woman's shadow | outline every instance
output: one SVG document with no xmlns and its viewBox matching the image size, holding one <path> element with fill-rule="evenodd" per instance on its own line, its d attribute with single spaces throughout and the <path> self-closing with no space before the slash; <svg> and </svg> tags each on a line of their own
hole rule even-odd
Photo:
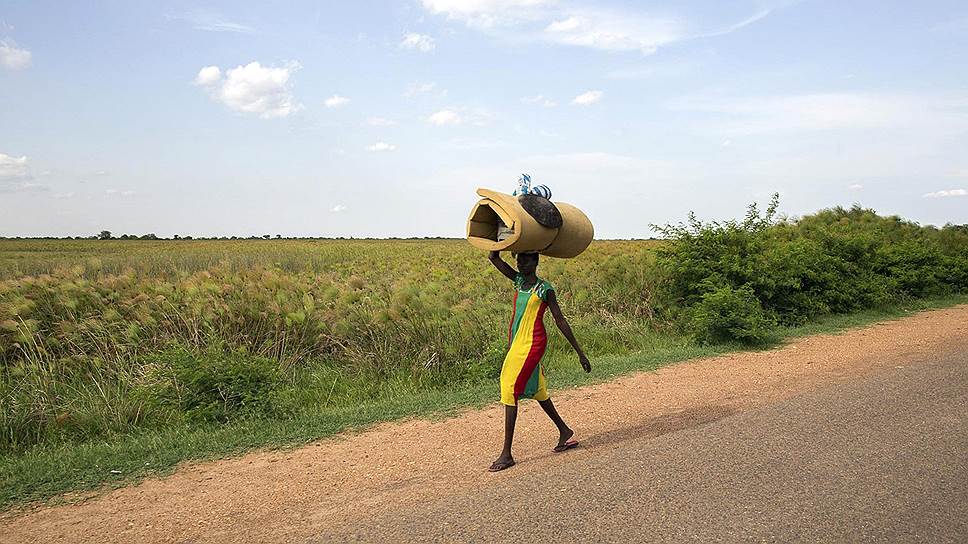
<svg viewBox="0 0 968 544">
<path fill-rule="evenodd" d="M 618 427 L 584 437 L 581 442 L 581 449 L 592 449 L 611 446 L 631 440 L 646 438 L 654 438 L 667 434 L 697 427 L 714 422 L 729 416 L 737 412 L 735 408 L 723 405 L 705 405 L 647 419 L 630 426 Z M 551 454 L 539 456 L 544 457 Z"/>
<path fill-rule="evenodd" d="M 736 412 L 735 408 L 722 405 L 705 405 L 673 413 L 650 418 L 629 427 L 619 427 L 586 437 L 583 442 L 582 446 L 589 448 L 614 445 L 633 439 L 651 438 L 704 425 L 724 418 Z"/>
</svg>

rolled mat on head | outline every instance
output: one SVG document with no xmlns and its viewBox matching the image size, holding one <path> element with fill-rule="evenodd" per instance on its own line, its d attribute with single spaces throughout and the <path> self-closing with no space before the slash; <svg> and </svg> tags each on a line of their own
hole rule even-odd
<svg viewBox="0 0 968 544">
<path fill-rule="evenodd" d="M 558 229 L 558 233 L 551 245 L 540 251 L 542 255 L 559 258 L 572 258 L 582 253 L 592 241 L 594 236 L 594 227 L 586 215 L 576 207 L 562 202 L 555 203 L 562 217 L 562 226 Z"/>
<path fill-rule="evenodd" d="M 561 216 L 562 224 L 560 228 L 550 228 L 543 226 L 523 208 L 517 197 L 496 191 L 480 188 L 476 192 L 481 198 L 473 207 L 467 222 L 467 239 L 474 246 L 488 251 L 537 252 L 543 255 L 560 258 L 572 258 L 583 252 L 592 241 L 594 234 L 593 226 L 585 214 L 572 205 L 560 202 L 554 202 Z M 502 224 L 510 230 L 506 238 L 499 239 L 498 230 Z"/>
</svg>

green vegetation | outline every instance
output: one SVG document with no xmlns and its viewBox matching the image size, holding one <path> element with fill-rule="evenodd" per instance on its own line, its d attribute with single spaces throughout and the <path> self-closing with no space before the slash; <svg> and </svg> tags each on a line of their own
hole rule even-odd
<svg viewBox="0 0 968 544">
<path fill-rule="evenodd" d="M 968 291 L 968 230 L 963 226 L 923 227 L 896 217 L 883 217 L 861 207 L 828 209 L 796 221 L 776 221 L 777 195 L 763 214 L 752 204 L 744 220 L 703 223 L 691 215 L 687 225 L 667 226 L 660 230 L 673 242 L 658 250 L 657 267 L 663 273 L 657 284 L 665 315 L 680 322 L 699 340 L 710 343 L 734 340 L 749 344 L 761 344 L 773 339 L 777 325 L 796 326 L 822 315 L 852 312 L 926 297 L 951 295 Z"/>
<path fill-rule="evenodd" d="M 322 240 L 168 241 L 166 240 L 0 240 L 0 506 L 168 471 L 180 460 L 216 457 L 257 447 L 291 445 L 387 419 L 444 413 L 493 400 L 504 347 L 509 295 L 506 283 L 481 254 L 461 240 Z M 592 376 L 583 375 L 561 335 L 551 334 L 547 368 L 555 387 L 584 384 L 659 364 L 767 342 L 808 330 L 826 330 L 894 315 L 929 305 L 963 303 L 968 286 L 968 232 L 959 226 L 933 230 L 857 208 L 828 210 L 798 221 L 774 221 L 774 206 L 761 215 L 754 206 L 744 221 L 666 227 L 669 241 L 598 241 L 577 260 L 542 260 L 540 274 L 555 283 L 561 303 L 597 369 Z"/>
<path fill-rule="evenodd" d="M 38 273 L 0 282 L 0 362 L 4 371 L 0 394 L 5 406 L 0 417 L 0 451 L 19 453 L 38 445 L 77 443 L 145 429 L 156 429 L 257 415 L 288 418 L 358 403 L 382 394 L 384 385 L 398 380 L 414 384 L 421 390 L 497 376 L 504 351 L 508 299 L 507 284 L 480 253 L 459 240 L 431 242 L 383 241 L 142 242 L 138 241 L 1 242 L 17 256 L 18 267 L 35 269 Z M 643 348 L 652 289 L 648 273 L 654 242 L 598 243 L 583 260 L 543 262 L 542 272 L 559 286 L 563 307 L 572 316 L 590 353 L 623 353 Z M 550 345 L 551 352 L 563 351 L 568 344 L 559 338 Z M 70 258 L 73 247 L 88 255 Z M 36 250 L 34 260 L 23 256 Z"/>
</svg>

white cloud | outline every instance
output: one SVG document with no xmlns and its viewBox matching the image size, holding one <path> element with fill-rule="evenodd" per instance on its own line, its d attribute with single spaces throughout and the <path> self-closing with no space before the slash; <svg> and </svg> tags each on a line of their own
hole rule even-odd
<svg viewBox="0 0 968 544">
<path fill-rule="evenodd" d="M 923 198 L 943 198 L 964 196 L 968 196 L 968 190 L 962 189 L 950 189 L 948 190 L 942 190 L 934 192 L 927 193 L 923 195 L 922 194 Z"/>
<path fill-rule="evenodd" d="M 568 32 L 576 30 L 582 26 L 582 20 L 577 17 L 573 16 L 561 21 L 554 21 L 546 27 L 546 31 L 551 32 Z"/>
<path fill-rule="evenodd" d="M 0 152 L 0 180 L 12 180 L 29 178 L 28 161 L 27 156 L 13 157 Z"/>
<path fill-rule="evenodd" d="M 383 142 L 378 142 L 365 148 L 369 151 L 376 152 L 390 151 L 394 151 L 398 148 L 396 145 Z"/>
<path fill-rule="evenodd" d="M 428 118 L 428 122 L 440 126 L 454 124 L 458 124 L 462 122 L 461 116 L 453 110 L 445 109 L 446 110 L 441 110 L 435 113 Z"/>
<path fill-rule="evenodd" d="M 544 7 L 554 4 L 556 0 L 421 0 L 424 8 L 436 14 L 443 14 L 453 19 L 462 21 L 472 26 L 486 28 L 498 25 L 509 25 L 541 17 Z"/>
<path fill-rule="evenodd" d="M 48 190 L 47 186 L 33 182 L 33 177 L 30 171 L 29 160 L 26 156 L 13 157 L 0 152 L 0 192 L 43 191 Z"/>
<path fill-rule="evenodd" d="M 333 95 L 325 100 L 324 103 L 327 108 L 334 108 L 342 106 L 350 102 L 350 99 L 346 97 L 338 95 Z"/>
<path fill-rule="evenodd" d="M 26 68 L 30 66 L 32 58 L 32 54 L 29 50 L 18 48 L 14 42 L 0 41 L 0 65 L 12 70 L 18 70 Z"/>
<path fill-rule="evenodd" d="M 603 50 L 618 51 L 626 51 L 639 50 L 646 54 L 654 52 L 661 46 L 683 39 L 688 33 L 683 23 L 673 19 L 599 10 L 584 10 L 579 12 L 573 12 L 565 18 L 553 21 L 546 26 L 541 36 L 543 40 L 562 45 L 580 46 Z"/>
<path fill-rule="evenodd" d="M 751 14 L 733 13 L 730 19 L 739 21 L 731 23 L 720 20 L 714 23 L 700 23 L 705 17 L 687 17 L 683 14 L 647 12 L 643 7 L 615 8 L 603 8 L 587 2 L 591 7 L 576 7 L 575 3 L 552 0 L 422 0 L 423 7 L 431 13 L 445 15 L 450 19 L 462 21 L 469 26 L 509 42 L 543 41 L 559 45 L 579 46 L 611 51 L 624 51 L 639 50 L 646 55 L 665 45 L 690 39 L 720 36 L 737 31 L 762 19 L 772 12 L 771 8 L 761 9 Z"/>
<path fill-rule="evenodd" d="M 204 23 L 198 23 L 194 25 L 194 29 L 213 32 L 227 32 L 251 34 L 255 32 L 255 29 L 250 26 L 229 21 L 212 21 Z"/>
<path fill-rule="evenodd" d="M 346 206 L 342 204 L 338 204 L 333 207 L 329 210 L 333 213 L 339 213 L 343 212 L 347 210 L 347 206 Z"/>
<path fill-rule="evenodd" d="M 577 96 L 573 99 L 572 104 L 581 105 L 590 105 L 599 102 L 603 97 L 604 92 L 597 90 L 591 90 Z"/>
<path fill-rule="evenodd" d="M 435 50 L 435 40 L 431 36 L 412 32 L 405 33 L 405 35 L 399 46 L 406 49 L 414 49 L 423 52 L 429 52 Z"/>
<path fill-rule="evenodd" d="M 383 127 L 394 126 L 397 124 L 396 121 L 389 119 L 381 117 L 371 117 L 367 119 L 366 123 L 371 126 Z"/>
<path fill-rule="evenodd" d="M 738 22 L 721 28 L 715 29 L 698 34 L 696 37 L 711 37 L 720 36 L 732 33 L 752 24 L 766 17 L 772 13 L 773 9 L 771 8 L 766 8 L 756 12 L 744 19 Z"/>
<path fill-rule="evenodd" d="M 853 184 L 849 186 L 848 189 L 853 190 L 859 190 L 863 189 L 863 185 L 861 184 Z"/>
<path fill-rule="evenodd" d="M 195 84 L 201 86 L 210 86 L 215 84 L 221 79 L 222 75 L 221 69 L 217 66 L 207 66 L 200 69 L 194 81 Z"/>
<path fill-rule="evenodd" d="M 292 61 L 278 67 L 264 66 L 254 61 L 246 65 L 226 70 L 223 78 L 218 67 L 210 66 L 201 69 L 195 79 L 195 83 L 207 89 L 213 97 L 235 111 L 257 114 L 264 119 L 284 117 L 302 109 L 302 105 L 296 102 L 291 92 L 290 78 L 301 66 L 298 62 Z"/>
<path fill-rule="evenodd" d="M 76 193 L 74 192 L 67 192 L 63 193 L 56 193 L 51 196 L 56 199 L 70 199 L 74 197 Z"/>
<path fill-rule="evenodd" d="M 530 104 L 536 104 L 540 105 L 544 107 L 553 107 L 557 105 L 557 102 L 547 98 L 540 94 L 532 97 L 526 97 L 521 99 L 523 103 Z"/>
<path fill-rule="evenodd" d="M 436 82 L 427 82 L 419 83 L 420 82 L 410 84 L 404 94 L 405 98 L 412 98 L 417 96 L 434 92 L 438 87 Z M 447 97 L 447 89 L 441 89 L 436 93 L 439 98 Z"/>
<path fill-rule="evenodd" d="M 207 10 L 196 9 L 182 15 L 165 15 L 165 19 L 177 21 L 185 21 L 191 24 L 193 29 L 202 31 L 215 32 L 228 32 L 235 33 L 252 34 L 257 31 L 249 25 L 227 20 L 219 13 Z"/>
</svg>

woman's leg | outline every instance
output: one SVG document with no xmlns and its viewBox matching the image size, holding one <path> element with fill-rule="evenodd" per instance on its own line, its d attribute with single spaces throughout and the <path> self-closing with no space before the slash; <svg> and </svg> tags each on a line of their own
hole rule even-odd
<svg viewBox="0 0 968 544">
<path fill-rule="evenodd" d="M 560 434 L 558 445 L 562 446 L 574 435 L 574 431 L 567 426 L 558 413 L 550 398 L 539 402 L 540 405 L 545 412 L 554 423 L 558 429 Z"/>
<path fill-rule="evenodd" d="M 511 450 L 512 444 L 518 410 L 518 406 L 505 406 L 505 433 L 504 444 L 501 457 L 503 458 L 512 459 Z"/>
<path fill-rule="evenodd" d="M 513 465 L 514 461 L 511 452 L 513 437 L 516 421 L 518 406 L 513 406 L 505 405 L 505 427 L 504 444 L 502 452 L 499 458 L 491 466 L 491 471 L 507 468 Z"/>
</svg>

